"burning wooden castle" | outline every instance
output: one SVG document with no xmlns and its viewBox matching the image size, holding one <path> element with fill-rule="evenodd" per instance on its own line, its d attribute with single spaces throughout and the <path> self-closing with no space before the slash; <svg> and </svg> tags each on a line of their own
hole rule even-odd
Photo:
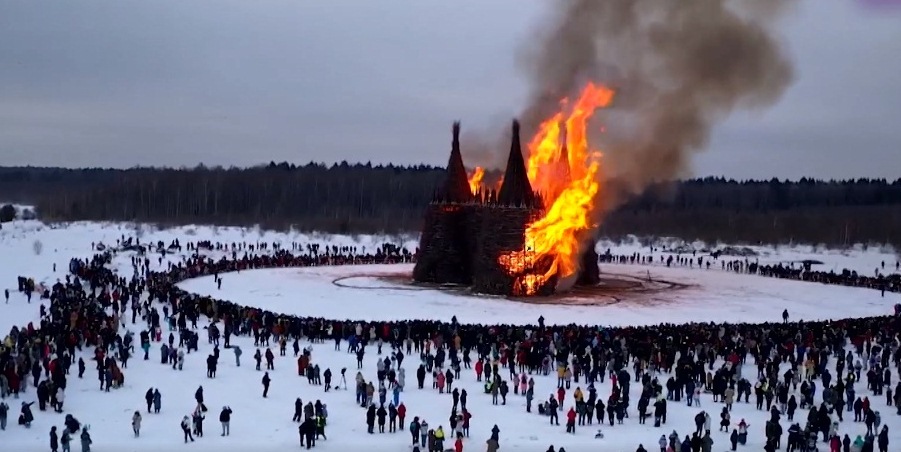
<svg viewBox="0 0 901 452">
<path fill-rule="evenodd" d="M 452 145 L 445 181 L 427 207 L 413 277 L 416 282 L 470 286 L 473 292 L 509 296 L 536 295 L 550 295 L 558 291 L 558 279 L 555 275 L 534 288 L 535 275 L 544 275 L 551 266 L 550 259 L 533 255 L 525 244 L 525 233 L 528 226 L 543 215 L 545 207 L 541 195 L 532 190 L 521 149 L 519 124 L 514 120 L 511 147 L 501 186 L 498 190 L 478 188 L 474 193 L 468 182 L 459 144 L 460 123 L 454 123 Z M 598 258 L 593 246 L 586 246 L 580 272 L 577 276 L 576 284 L 595 285 L 599 282 Z M 523 262 L 510 262 L 502 257 L 516 254 Z"/>
</svg>

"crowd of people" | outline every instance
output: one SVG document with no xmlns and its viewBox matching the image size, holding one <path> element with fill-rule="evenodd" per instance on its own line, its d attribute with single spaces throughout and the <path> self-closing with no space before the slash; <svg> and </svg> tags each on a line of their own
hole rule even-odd
<svg viewBox="0 0 901 452">
<path fill-rule="evenodd" d="M 71 275 L 41 293 L 40 322 L 12 328 L 0 349 L 0 390 L 16 399 L 34 386 L 39 409 L 63 410 L 69 368 L 75 365 L 80 379 L 92 360 L 104 392 L 123 385 L 128 362 L 138 344 L 146 360 L 154 343 L 159 344 L 161 362 L 179 370 L 188 351 L 198 349 L 198 321 L 205 317 L 212 321 L 206 333 L 213 352 L 207 357 L 207 378 L 215 378 L 222 340 L 240 366 L 241 348 L 230 346 L 232 336 L 254 338 L 256 369 L 273 368 L 272 341 L 282 357 L 291 343 L 299 375 L 326 391 L 332 388 L 333 370 L 319 368 L 313 347 L 300 348 L 302 337 L 319 344 L 329 342 L 355 356 L 359 369 L 351 384 L 370 434 L 403 430 L 410 432 L 413 451 L 443 451 L 448 447 L 462 452 L 472 416 L 467 405 L 468 393 L 453 385 L 464 372 L 473 372 L 493 404 L 505 405 L 510 393 L 525 400 L 525 409 L 555 425 L 565 415 L 565 431 L 571 434 L 596 422 L 611 431 L 635 418 L 642 424 L 650 417 L 655 428 L 666 429 L 668 405 L 679 403 L 698 408 L 695 431 L 663 433 L 653 444 L 663 452 L 709 452 L 718 438 L 710 431 L 715 418 L 733 450 L 747 442 L 752 426 L 730 419 L 733 406 L 753 400 L 756 409 L 769 412 L 769 419 L 760 431 L 766 450 L 814 451 L 820 442 L 831 451 L 886 452 L 890 436 L 876 405 L 883 403 L 901 416 L 901 379 L 892 387 L 892 375 L 901 369 L 901 316 L 884 316 L 820 322 L 791 322 L 787 310 L 781 322 L 761 324 L 694 324 L 620 328 L 545 324 L 543 317 L 532 325 L 460 324 L 452 314 L 450 320 L 379 322 L 294 316 L 183 291 L 176 284 L 190 278 L 211 275 L 219 282 L 223 273 L 252 269 L 296 266 L 407 262 L 413 257 L 399 247 L 382 247 L 363 255 L 350 248 L 292 245 L 290 251 L 275 244 L 188 242 L 184 259 L 162 265 L 167 253 L 180 253 L 181 243 L 143 245 L 123 239 L 115 248 L 105 247 L 90 259 L 71 261 Z M 415 370 L 417 390 L 426 390 L 425 381 L 431 375 L 432 391 L 451 394 L 447 430 L 416 415 L 406 426 L 407 408 L 400 397 L 406 386 L 405 357 Z M 312 448 L 325 433 L 329 413 L 325 403 L 296 400 L 294 417 L 303 447 Z M 88 452 L 92 441 L 87 427 L 70 415 L 58 442 L 55 428 L 49 433 L 53 452 L 61 442 L 64 451 L 79 430 L 82 450 Z M 201 386 L 195 394 L 197 408 L 180 422 L 185 443 L 202 436 L 206 409 Z M 113 270 L 111 263 L 117 248 L 131 248 L 132 274 L 126 277 Z M 133 336 L 121 333 L 130 308 L 132 324 L 139 316 L 146 325 L 135 345 Z M 548 396 L 536 394 L 535 379 L 556 376 L 556 390 Z M 30 403 L 22 402 L 18 424 L 28 429 L 34 418 Z M 160 411 L 161 393 L 149 390 L 145 395 L 148 413 Z M 500 448 L 500 429 L 495 425 L 484 447 L 490 452 Z M 223 437 L 228 435 L 232 410 L 225 405 L 219 415 Z M 364 356 L 374 347 L 378 357 L 375 371 L 363 369 Z M 133 435 L 140 436 L 141 412 L 132 415 Z M 267 371 L 260 380 L 265 398 L 272 380 Z M 855 414 L 850 426 L 840 435 L 846 412 Z M 0 404 L 0 421 L 5 429 L 8 406 Z M 335 386 L 347 384 L 344 367 Z M 203 250 L 220 252 L 218 258 L 209 257 Z M 808 411 L 795 421 L 797 409 Z"/>
<path fill-rule="evenodd" d="M 901 293 L 901 260 L 896 260 L 893 265 L 882 260 L 878 267 L 874 269 L 873 276 L 868 276 L 852 269 L 844 269 L 840 272 L 816 270 L 812 266 L 822 264 L 811 260 L 803 260 L 796 262 L 781 262 L 770 264 L 760 264 L 757 256 L 730 256 L 717 251 L 702 252 L 692 251 L 678 253 L 658 250 L 652 246 L 647 254 L 636 252 L 628 254 L 613 254 L 610 249 L 599 255 L 599 263 L 607 263 L 676 266 L 703 269 L 718 269 L 731 272 L 777 278 L 872 289 L 893 293 Z"/>
</svg>

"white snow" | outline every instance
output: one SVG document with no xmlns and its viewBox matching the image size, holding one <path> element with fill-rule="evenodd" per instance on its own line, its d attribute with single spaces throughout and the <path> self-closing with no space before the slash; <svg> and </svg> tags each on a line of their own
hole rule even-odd
<svg viewBox="0 0 901 452">
<path fill-rule="evenodd" d="M 534 323 L 541 314 L 551 323 L 618 325 L 719 321 L 778 321 L 783 308 L 788 309 L 794 319 L 838 318 L 889 314 L 899 295 L 866 290 L 732 274 L 724 271 L 632 265 L 604 265 L 603 271 L 690 283 L 691 287 L 656 296 L 650 303 L 622 303 L 596 307 L 535 305 L 487 297 L 470 297 L 430 290 L 412 290 L 370 275 L 409 272 L 410 265 L 380 266 L 365 266 L 243 271 L 223 275 L 223 288 L 217 291 L 210 277 L 183 282 L 183 288 L 244 304 L 299 315 L 378 320 L 431 318 L 448 321 L 455 314 L 461 322 L 500 323 Z M 398 434 L 366 434 L 365 412 L 354 404 L 354 390 L 324 393 L 296 375 L 296 363 L 289 346 L 288 357 L 279 357 L 275 343 L 276 367 L 268 399 L 262 399 L 261 372 L 254 371 L 252 339 L 232 338 L 244 351 L 241 368 L 236 368 L 231 350 L 223 349 L 217 379 L 206 379 L 204 358 L 212 349 L 201 331 L 200 352 L 188 355 L 183 372 L 159 363 L 159 343 L 153 343 L 149 361 L 133 358 L 125 372 L 125 387 L 102 393 L 91 362 L 82 380 L 70 373 L 65 410 L 92 427 L 93 451 L 208 450 L 291 450 L 299 447 L 297 424 L 291 422 L 294 399 L 321 400 L 329 407 L 328 440 L 317 442 L 317 450 L 351 451 L 360 450 L 409 451 L 410 436 L 405 425 Z M 0 334 L 5 335 L 11 326 L 38 320 L 38 298 L 26 305 L 24 296 L 15 291 L 15 277 L 22 274 L 49 285 L 65 276 L 70 258 L 91 256 L 91 242 L 115 243 L 116 238 L 138 234 L 142 242 L 180 240 L 244 241 L 317 242 L 370 248 L 386 241 L 415 247 L 415 237 L 324 236 L 196 226 L 164 230 L 140 225 L 81 223 L 51 227 L 37 222 L 16 221 L 0 230 L 0 288 L 11 288 L 10 304 L 0 304 Z M 525 399 L 510 393 L 507 406 L 493 406 L 472 371 L 464 371 L 459 387 L 468 389 L 472 426 L 464 451 L 483 451 L 492 426 L 499 426 L 501 451 L 544 451 L 552 444 L 570 451 L 634 451 L 639 443 L 655 452 L 658 437 L 675 429 L 682 437 L 694 430 L 692 418 L 699 410 L 670 402 L 668 423 L 661 429 L 638 425 L 635 406 L 640 385 L 632 385 L 630 417 L 624 425 L 602 427 L 606 438 L 594 439 L 596 426 L 578 427 L 575 435 L 564 434 L 564 415 L 559 426 L 549 426 L 545 417 L 524 412 Z M 896 258 L 891 250 L 854 248 L 843 251 L 825 251 L 809 247 L 756 248 L 761 263 L 819 259 L 826 263 L 817 269 L 849 268 L 870 274 L 884 261 L 893 268 Z M 447 424 L 452 399 L 430 388 L 431 377 L 426 377 L 426 390 L 415 390 L 416 356 L 405 359 L 407 388 L 400 398 L 408 408 L 407 423 L 415 416 L 425 417 L 432 428 Z M 35 421 L 29 430 L 15 424 L 19 401 L 6 400 L 11 406 L 9 426 L 0 435 L 0 450 L 18 451 L 47 450 L 50 426 L 62 424 L 63 414 L 35 411 Z M 184 446 L 178 424 L 194 407 L 193 392 L 202 384 L 209 409 L 205 426 L 207 436 Z M 356 370 L 355 357 L 328 344 L 314 344 L 313 362 L 334 372 L 339 382 L 340 369 L 346 366 L 351 383 Z M 732 416 L 733 424 L 743 417 L 751 425 L 748 444 L 738 450 L 761 451 L 766 414 L 744 404 L 736 404 Z M 130 425 L 131 413 L 144 408 L 143 393 L 150 387 L 159 388 L 163 396 L 160 415 L 144 413 L 141 438 L 134 439 Z M 901 421 L 881 398 L 870 398 L 891 431 L 891 451 L 901 445 Z M 224 404 L 234 408 L 230 437 L 219 437 L 218 412 Z M 536 376 L 536 403 L 555 390 L 555 379 Z M 367 348 L 364 377 L 375 378 L 375 347 Z M 614 254 L 648 250 L 636 244 L 619 245 L 598 244 L 601 251 L 612 245 Z M 129 254 L 120 254 L 114 262 L 123 276 L 130 277 Z M 839 433 L 862 434 L 865 426 L 845 419 Z M 728 435 L 714 432 L 714 452 L 728 449 Z M 703 394 L 704 408 L 711 409 L 715 429 L 721 407 Z M 599 397 L 608 397 L 610 382 L 598 386 Z M 128 329 L 138 334 L 143 325 L 126 323 Z M 345 277 L 345 287 L 336 286 L 332 280 Z M 32 388 L 20 400 L 35 400 Z M 807 413 L 799 409 L 796 419 L 803 423 Z M 868 393 L 864 384 L 858 384 L 857 394 Z M 570 391 L 563 409 L 568 410 L 572 400 Z M 34 254 L 38 240 L 42 245 L 41 254 Z"/>
<path fill-rule="evenodd" d="M 613 326 L 644 325 L 706 321 L 723 322 L 755 322 L 780 321 L 783 307 L 788 309 L 794 319 L 815 320 L 887 315 L 892 312 L 895 296 L 882 297 L 877 290 L 825 285 L 734 273 L 726 271 L 610 264 L 602 266 L 603 271 L 642 278 L 650 271 L 652 278 L 686 283 L 691 287 L 669 290 L 632 300 L 628 295 L 621 301 L 602 306 L 571 306 L 536 304 L 484 296 L 466 296 L 446 291 L 419 289 L 400 283 L 394 284 L 381 280 L 377 276 L 412 272 L 413 264 L 343 267 L 311 267 L 244 271 L 223 276 L 222 290 L 217 289 L 212 276 L 193 279 L 179 285 L 187 291 L 229 300 L 240 300 L 243 304 L 262 307 L 289 314 L 339 319 L 403 320 L 408 319 L 430 319 L 448 321 L 454 314 L 462 323 L 487 323 L 490 319 L 515 324 L 534 323 L 542 315 L 549 324 L 575 324 Z M 577 297 L 562 297 L 564 301 Z"/>
</svg>

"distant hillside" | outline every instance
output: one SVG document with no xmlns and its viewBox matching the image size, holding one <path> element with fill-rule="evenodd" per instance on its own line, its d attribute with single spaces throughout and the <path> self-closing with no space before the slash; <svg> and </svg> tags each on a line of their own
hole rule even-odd
<svg viewBox="0 0 901 452">
<path fill-rule="evenodd" d="M 444 169 L 428 166 L 409 167 L 343 163 L 330 166 L 312 163 L 300 166 L 273 163 L 253 168 L 206 168 L 175 169 L 161 168 L 110 169 L 0 168 L 0 199 L 36 206 L 39 216 L 50 221 L 89 220 L 130 220 L 173 224 L 204 223 L 224 225 L 258 224 L 275 228 L 290 227 L 339 233 L 419 230 L 423 209 L 444 176 Z M 658 186 L 620 208 L 604 221 L 601 233 L 614 239 L 628 234 L 678 237 L 708 241 L 821 243 L 832 245 L 873 242 L 901 245 L 901 179 L 892 182 L 878 179 L 831 181 L 804 179 L 797 181 L 737 181 L 708 177 Z"/>
</svg>

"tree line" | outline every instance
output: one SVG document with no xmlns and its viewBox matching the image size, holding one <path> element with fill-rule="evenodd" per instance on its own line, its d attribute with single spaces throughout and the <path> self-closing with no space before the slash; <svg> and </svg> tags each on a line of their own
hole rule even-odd
<svg viewBox="0 0 901 452">
<path fill-rule="evenodd" d="M 170 225 L 196 223 L 224 225 L 255 225 L 277 229 L 291 228 L 339 233 L 418 232 L 424 208 L 444 178 L 444 169 L 425 165 L 407 166 L 338 163 L 331 165 L 312 163 L 304 165 L 274 163 L 248 168 L 197 167 L 193 168 L 72 169 L 24 167 L 0 167 L 0 197 L 1 201 L 35 205 L 38 215 L 46 221 L 137 221 Z M 613 239 L 632 234 L 643 236 L 673 236 L 710 241 L 757 243 L 820 243 L 837 246 L 859 243 L 882 243 L 901 245 L 901 180 L 869 179 L 829 181 L 804 178 L 800 180 L 739 181 L 722 178 L 702 178 L 662 184 L 620 206 L 604 220 L 600 234 Z"/>
</svg>

